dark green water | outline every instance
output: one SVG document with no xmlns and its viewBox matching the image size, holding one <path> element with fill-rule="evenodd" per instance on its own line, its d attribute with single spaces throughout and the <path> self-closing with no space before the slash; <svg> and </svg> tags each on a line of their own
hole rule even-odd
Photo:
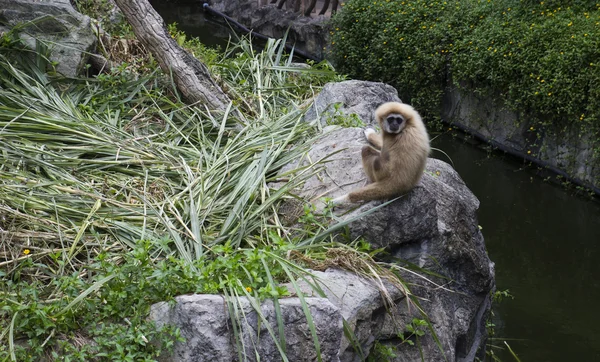
<svg viewBox="0 0 600 362">
<path fill-rule="evenodd" d="M 480 201 L 479 220 L 490 257 L 496 263 L 496 279 L 498 290 L 509 289 L 514 297 L 494 306 L 497 337 L 504 337 L 523 362 L 541 362 L 600 361 L 600 314 L 597 309 L 600 305 L 600 208 L 599 202 L 577 196 L 557 185 L 546 183 L 531 170 L 523 169 L 520 163 L 511 158 L 491 154 L 450 136 L 444 136 L 434 142 L 433 146 L 441 149 L 450 155 L 458 172 Z M 497 351 L 504 361 L 514 360 L 507 352 Z M 434 152 L 434 158 L 446 159 L 443 155 Z M 502 341 L 491 341 L 492 344 L 502 345 Z"/>
<path fill-rule="evenodd" d="M 166 24 L 178 23 L 177 28 L 185 32 L 188 36 L 197 37 L 205 45 L 213 47 L 218 46 L 224 50 L 228 42 L 231 34 L 234 40 L 235 37 L 228 27 L 222 25 L 225 24 L 212 16 L 205 16 L 201 1 L 179 1 L 175 3 L 170 1 L 160 0 L 150 0 L 150 2 L 155 9 L 163 18 Z"/>
<path fill-rule="evenodd" d="M 490 258 L 496 263 L 496 282 L 499 290 L 509 289 L 515 298 L 506 300 L 495 306 L 496 335 L 509 341 L 510 346 L 524 362 L 577 362 L 600 361 L 600 314 L 597 309 L 600 305 L 600 203 L 577 196 L 558 186 L 546 183 L 532 171 L 521 168 L 521 164 L 511 159 L 500 156 L 490 156 L 487 152 L 449 136 L 442 136 L 433 142 L 434 147 L 442 149 L 453 159 L 455 168 L 481 202 L 479 217 Z M 209 45 L 226 45 L 230 32 L 210 19 L 205 19 L 201 6 L 182 2 L 176 3 L 155 0 L 151 2 L 167 23 L 178 22 L 180 29 Z M 496 350 L 504 362 L 515 361 L 506 351 Z M 433 157 L 445 159 L 443 155 L 434 152 Z M 490 342 L 503 347 L 502 340 Z"/>
</svg>

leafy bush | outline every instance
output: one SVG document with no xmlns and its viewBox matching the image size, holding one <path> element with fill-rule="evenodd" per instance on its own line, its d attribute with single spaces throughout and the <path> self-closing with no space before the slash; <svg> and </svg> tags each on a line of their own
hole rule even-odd
<svg viewBox="0 0 600 362">
<path fill-rule="evenodd" d="M 446 5 L 438 1 L 430 3 L 422 0 L 411 1 L 383 1 L 352 0 L 345 3 L 343 10 L 336 15 L 333 21 L 332 39 L 333 59 L 339 70 L 353 78 L 374 80 L 389 83 L 397 87 L 402 99 L 413 104 L 421 110 L 433 114 L 437 114 L 437 102 L 432 101 L 441 99 L 445 82 L 446 60 L 452 40 L 448 31 L 449 22 L 444 17 L 446 13 Z"/>
<path fill-rule="evenodd" d="M 355 77 L 387 82 L 397 87 L 402 99 L 411 103 L 431 117 L 438 117 L 443 93 L 448 81 L 485 95 L 499 96 L 510 109 L 522 111 L 526 118 L 545 126 L 552 125 L 559 131 L 566 126 L 583 125 L 585 130 L 593 134 L 600 129 L 600 43 L 600 4 L 586 1 L 479 0 L 441 1 L 429 1 L 349 0 L 333 20 L 332 42 L 333 56 L 339 70 Z"/>
</svg>

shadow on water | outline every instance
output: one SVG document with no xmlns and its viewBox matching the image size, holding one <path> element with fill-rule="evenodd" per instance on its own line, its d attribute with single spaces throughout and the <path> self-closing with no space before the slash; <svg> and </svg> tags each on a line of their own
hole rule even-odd
<svg viewBox="0 0 600 362">
<path fill-rule="evenodd" d="M 506 300 L 495 306 L 496 336 L 508 339 L 511 346 L 524 362 L 600 361 L 600 313 L 595 312 L 600 300 L 600 203 L 575 196 L 560 186 L 546 183 L 531 170 L 522 169 L 520 162 L 490 153 L 445 134 L 434 141 L 433 146 L 441 149 L 450 155 L 458 172 L 481 202 L 479 217 L 490 258 L 496 263 L 496 277 L 498 290 L 509 289 L 515 298 Z M 197 37 L 206 45 L 225 48 L 230 34 L 229 29 L 205 17 L 200 3 L 178 2 L 152 0 L 152 4 L 168 24 L 176 21 L 186 34 Z M 506 352 L 495 351 L 506 362 L 515 360 Z M 437 151 L 432 156 L 447 161 L 446 157 Z M 502 341 L 491 342 L 502 347 Z"/>
<path fill-rule="evenodd" d="M 508 339 L 511 346 L 524 362 L 600 361 L 600 314 L 595 311 L 600 302 L 600 203 L 573 195 L 562 187 L 544 182 L 534 171 L 522 168 L 518 161 L 492 154 L 445 134 L 434 141 L 433 146 L 441 149 L 451 157 L 458 172 L 481 203 L 478 215 L 490 257 L 496 264 L 496 278 L 498 290 L 509 289 L 515 300 L 507 299 L 495 306 L 496 336 Z M 514 360 L 508 353 L 496 351 L 504 361 Z M 442 153 L 434 152 L 433 157 L 448 160 Z M 502 347 L 502 341 L 491 342 Z"/>
</svg>

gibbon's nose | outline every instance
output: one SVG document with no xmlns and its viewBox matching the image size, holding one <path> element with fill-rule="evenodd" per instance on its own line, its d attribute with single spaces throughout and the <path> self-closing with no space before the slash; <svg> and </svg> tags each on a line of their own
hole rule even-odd
<svg viewBox="0 0 600 362">
<path fill-rule="evenodd" d="M 400 126 L 400 123 L 394 120 L 393 119 L 390 123 L 389 121 L 389 128 L 391 132 L 395 132 L 399 130 Z"/>
</svg>

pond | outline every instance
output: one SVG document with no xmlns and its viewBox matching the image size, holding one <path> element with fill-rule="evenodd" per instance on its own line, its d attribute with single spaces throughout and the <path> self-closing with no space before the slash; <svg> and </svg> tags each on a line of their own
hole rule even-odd
<svg viewBox="0 0 600 362">
<path fill-rule="evenodd" d="M 494 306 L 496 335 L 506 339 L 522 360 L 539 362 L 600 361 L 600 316 L 595 309 L 600 301 L 600 205 L 597 201 L 576 196 L 559 185 L 547 183 L 531 169 L 523 168 L 522 164 L 511 158 L 490 153 L 446 134 L 433 142 L 433 146 L 441 149 L 451 157 L 459 174 L 481 202 L 478 214 L 489 255 L 496 265 L 496 279 L 498 290 L 509 289 L 514 298 L 505 300 Z M 508 353 L 499 352 L 504 362 L 513 360 Z M 433 153 L 436 158 L 447 159 L 439 153 Z M 501 345 L 501 341 L 491 341 L 492 344 Z"/>
<path fill-rule="evenodd" d="M 505 338 L 524 362 L 600 361 L 600 315 L 595 309 L 600 302 L 600 203 L 576 196 L 558 185 L 547 183 L 531 170 L 522 168 L 522 164 L 512 159 L 490 153 L 445 134 L 434 141 L 433 146 L 442 149 L 451 157 L 458 172 L 481 202 L 479 217 L 490 258 L 496 263 L 496 278 L 498 290 L 509 290 L 514 297 L 494 306 L 497 341 L 489 342 L 502 347 Z M 175 3 L 164 1 L 151 1 L 167 23 L 178 22 L 180 29 L 209 45 L 225 46 L 230 33 L 228 29 L 205 17 L 200 3 Z M 505 351 L 495 350 L 504 362 L 515 360 Z M 448 160 L 440 153 L 434 152 L 433 157 Z"/>
</svg>

